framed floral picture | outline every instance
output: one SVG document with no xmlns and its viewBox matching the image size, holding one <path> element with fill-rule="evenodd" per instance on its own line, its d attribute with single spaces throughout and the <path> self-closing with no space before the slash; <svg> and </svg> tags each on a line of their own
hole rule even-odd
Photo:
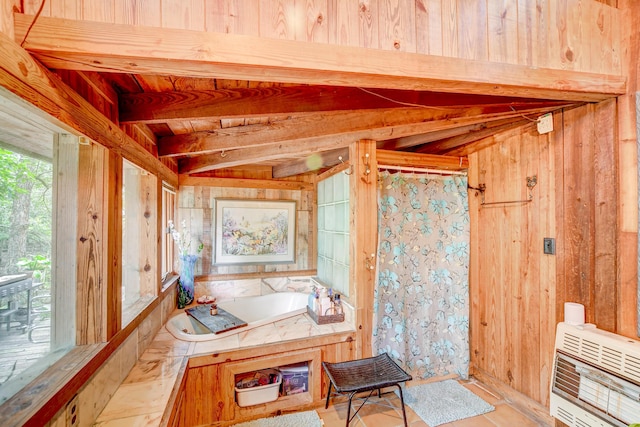
<svg viewBox="0 0 640 427">
<path fill-rule="evenodd" d="M 233 264 L 268 263 L 295 263 L 296 209 L 296 202 L 291 200 L 275 201 L 236 199 L 216 199 L 214 212 L 215 238 L 214 265 Z"/>
</svg>

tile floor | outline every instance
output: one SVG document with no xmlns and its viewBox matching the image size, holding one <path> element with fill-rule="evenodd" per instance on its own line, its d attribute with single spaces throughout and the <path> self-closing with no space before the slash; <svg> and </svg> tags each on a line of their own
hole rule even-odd
<svg viewBox="0 0 640 427">
<path fill-rule="evenodd" d="M 492 391 L 487 387 L 471 379 L 471 381 L 461 383 L 486 401 L 494 406 L 496 410 L 486 414 L 441 425 L 441 427 L 539 427 L 538 423 L 529 418 L 506 401 L 497 393 Z M 382 398 L 389 406 L 368 404 L 364 406 L 350 423 L 350 427 L 404 427 L 399 398 L 392 392 L 383 394 Z M 346 423 L 347 401 L 335 403 L 330 403 L 328 408 L 320 407 L 317 411 L 324 423 L 324 427 L 344 427 Z M 406 405 L 407 417 L 409 427 L 427 427 L 429 426 Z M 371 399 L 378 400 L 377 396 Z"/>
</svg>

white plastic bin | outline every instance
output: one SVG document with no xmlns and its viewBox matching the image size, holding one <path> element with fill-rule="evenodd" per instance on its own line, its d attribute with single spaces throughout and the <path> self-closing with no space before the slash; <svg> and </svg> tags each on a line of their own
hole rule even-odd
<svg viewBox="0 0 640 427">
<path fill-rule="evenodd" d="M 237 375 L 235 379 L 236 383 L 235 389 L 236 395 L 236 401 L 239 407 L 245 407 L 273 401 L 277 399 L 279 395 L 279 391 L 282 380 L 282 375 L 277 369 L 265 369 L 263 370 Z M 269 378 L 270 375 L 275 375 L 276 381 L 268 384 L 251 386 L 243 388 L 242 384 L 246 384 L 251 382 L 260 378 Z"/>
</svg>

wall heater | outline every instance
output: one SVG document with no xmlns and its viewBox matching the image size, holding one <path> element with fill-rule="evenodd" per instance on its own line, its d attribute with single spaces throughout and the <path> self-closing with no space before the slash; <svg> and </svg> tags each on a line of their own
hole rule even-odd
<svg viewBox="0 0 640 427">
<path fill-rule="evenodd" d="M 633 423 L 640 423 L 640 341 L 630 339 L 598 329 L 590 324 L 575 326 L 560 322 L 557 327 L 554 368 L 551 384 L 550 411 L 551 415 L 571 427 L 626 427 Z"/>
</svg>

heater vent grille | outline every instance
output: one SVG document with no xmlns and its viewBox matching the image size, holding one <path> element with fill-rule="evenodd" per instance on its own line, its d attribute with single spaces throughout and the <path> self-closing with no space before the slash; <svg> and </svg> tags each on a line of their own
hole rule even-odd
<svg viewBox="0 0 640 427">
<path fill-rule="evenodd" d="M 556 338 L 556 353 L 551 394 L 551 414 L 559 420 L 572 427 L 626 426 L 633 422 L 640 420 L 640 342 L 599 330 L 591 325 L 576 327 L 560 323 L 558 327 L 558 334 Z"/>
<path fill-rule="evenodd" d="M 602 344 L 595 340 L 601 337 L 596 334 L 593 338 L 567 332 L 560 339 L 559 347 L 562 351 L 579 359 L 597 366 L 600 366 L 616 375 L 619 375 L 635 383 L 640 384 L 640 345 L 634 341 L 628 340 L 625 342 L 619 338 L 612 343 L 615 345 Z M 630 343 L 635 343 L 631 346 L 633 351 L 625 350 L 626 345 Z M 586 330 L 582 335 L 589 335 L 590 330 Z"/>
</svg>

